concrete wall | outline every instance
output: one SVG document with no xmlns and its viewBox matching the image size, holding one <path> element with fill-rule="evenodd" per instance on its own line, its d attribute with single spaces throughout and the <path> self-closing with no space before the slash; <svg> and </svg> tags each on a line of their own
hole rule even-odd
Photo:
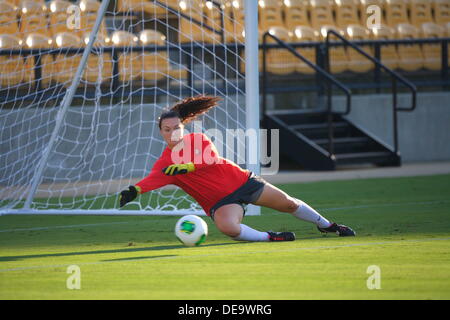
<svg viewBox="0 0 450 320">
<path fill-rule="evenodd" d="M 418 93 L 416 110 L 412 112 L 399 112 L 398 117 L 398 127 L 399 147 L 403 162 L 437 161 L 450 160 L 450 91 L 440 93 Z M 386 143 L 393 146 L 393 126 L 392 95 L 388 94 L 352 96 L 352 111 L 348 117 L 351 120 L 365 128 L 380 138 Z M 409 94 L 399 94 L 398 99 L 398 107 L 409 107 L 412 101 Z M 334 105 L 337 111 L 343 109 L 345 100 L 340 97 L 334 97 Z"/>
</svg>

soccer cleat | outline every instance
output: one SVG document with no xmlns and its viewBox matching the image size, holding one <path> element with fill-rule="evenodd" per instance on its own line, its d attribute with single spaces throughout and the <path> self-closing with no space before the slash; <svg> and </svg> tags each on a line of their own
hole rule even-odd
<svg viewBox="0 0 450 320">
<path fill-rule="evenodd" d="M 356 234 L 350 227 L 343 225 L 339 225 L 333 222 L 331 226 L 327 228 L 323 228 L 317 227 L 320 232 L 324 233 L 335 232 L 337 235 L 342 236 L 355 236 Z"/>
<path fill-rule="evenodd" d="M 277 232 L 269 231 L 267 232 L 269 235 L 269 240 L 272 241 L 294 241 L 295 239 L 295 233 L 291 232 Z"/>
</svg>

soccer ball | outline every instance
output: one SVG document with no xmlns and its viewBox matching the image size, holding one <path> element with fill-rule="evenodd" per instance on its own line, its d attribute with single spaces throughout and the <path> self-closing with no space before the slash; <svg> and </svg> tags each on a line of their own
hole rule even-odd
<svg viewBox="0 0 450 320">
<path fill-rule="evenodd" d="M 199 217 L 195 215 L 186 215 L 179 219 L 175 227 L 175 234 L 178 239 L 182 243 L 187 246 L 197 246 L 204 242 L 208 233 L 208 227 L 205 221 Z"/>
</svg>

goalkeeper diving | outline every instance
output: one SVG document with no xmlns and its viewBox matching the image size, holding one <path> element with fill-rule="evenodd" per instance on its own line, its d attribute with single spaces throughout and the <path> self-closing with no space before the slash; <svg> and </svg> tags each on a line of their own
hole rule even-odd
<svg viewBox="0 0 450 320">
<path fill-rule="evenodd" d="M 159 125 L 160 133 L 167 145 L 159 158 L 155 163 L 149 175 L 134 185 L 121 192 L 119 196 L 120 207 L 122 207 L 142 194 L 171 184 L 179 187 L 195 199 L 221 232 L 235 240 L 246 241 L 295 241 L 295 234 L 291 232 L 258 231 L 242 223 L 244 217 L 247 204 L 271 208 L 278 211 L 288 213 L 297 218 L 315 224 L 320 232 L 327 233 L 335 233 L 341 236 L 355 236 L 355 232 L 349 227 L 329 221 L 306 203 L 289 195 L 252 172 L 242 168 L 230 160 L 220 157 L 214 145 L 208 137 L 202 133 L 192 133 L 184 135 L 184 126 L 217 105 L 221 98 L 201 95 L 187 98 L 176 104 L 170 109 L 162 113 L 159 119 Z"/>
</svg>

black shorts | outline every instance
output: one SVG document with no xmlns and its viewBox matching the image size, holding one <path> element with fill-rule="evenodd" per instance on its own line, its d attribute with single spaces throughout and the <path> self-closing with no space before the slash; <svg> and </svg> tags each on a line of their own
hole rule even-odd
<svg viewBox="0 0 450 320">
<path fill-rule="evenodd" d="M 210 216 L 214 221 L 214 212 L 222 206 L 229 204 L 237 204 L 241 205 L 244 211 L 244 216 L 246 210 L 247 204 L 252 203 L 258 200 L 260 196 L 263 191 L 264 186 L 267 182 L 261 177 L 251 172 L 247 182 L 240 187 L 232 193 L 217 202 L 210 210 Z"/>
</svg>

